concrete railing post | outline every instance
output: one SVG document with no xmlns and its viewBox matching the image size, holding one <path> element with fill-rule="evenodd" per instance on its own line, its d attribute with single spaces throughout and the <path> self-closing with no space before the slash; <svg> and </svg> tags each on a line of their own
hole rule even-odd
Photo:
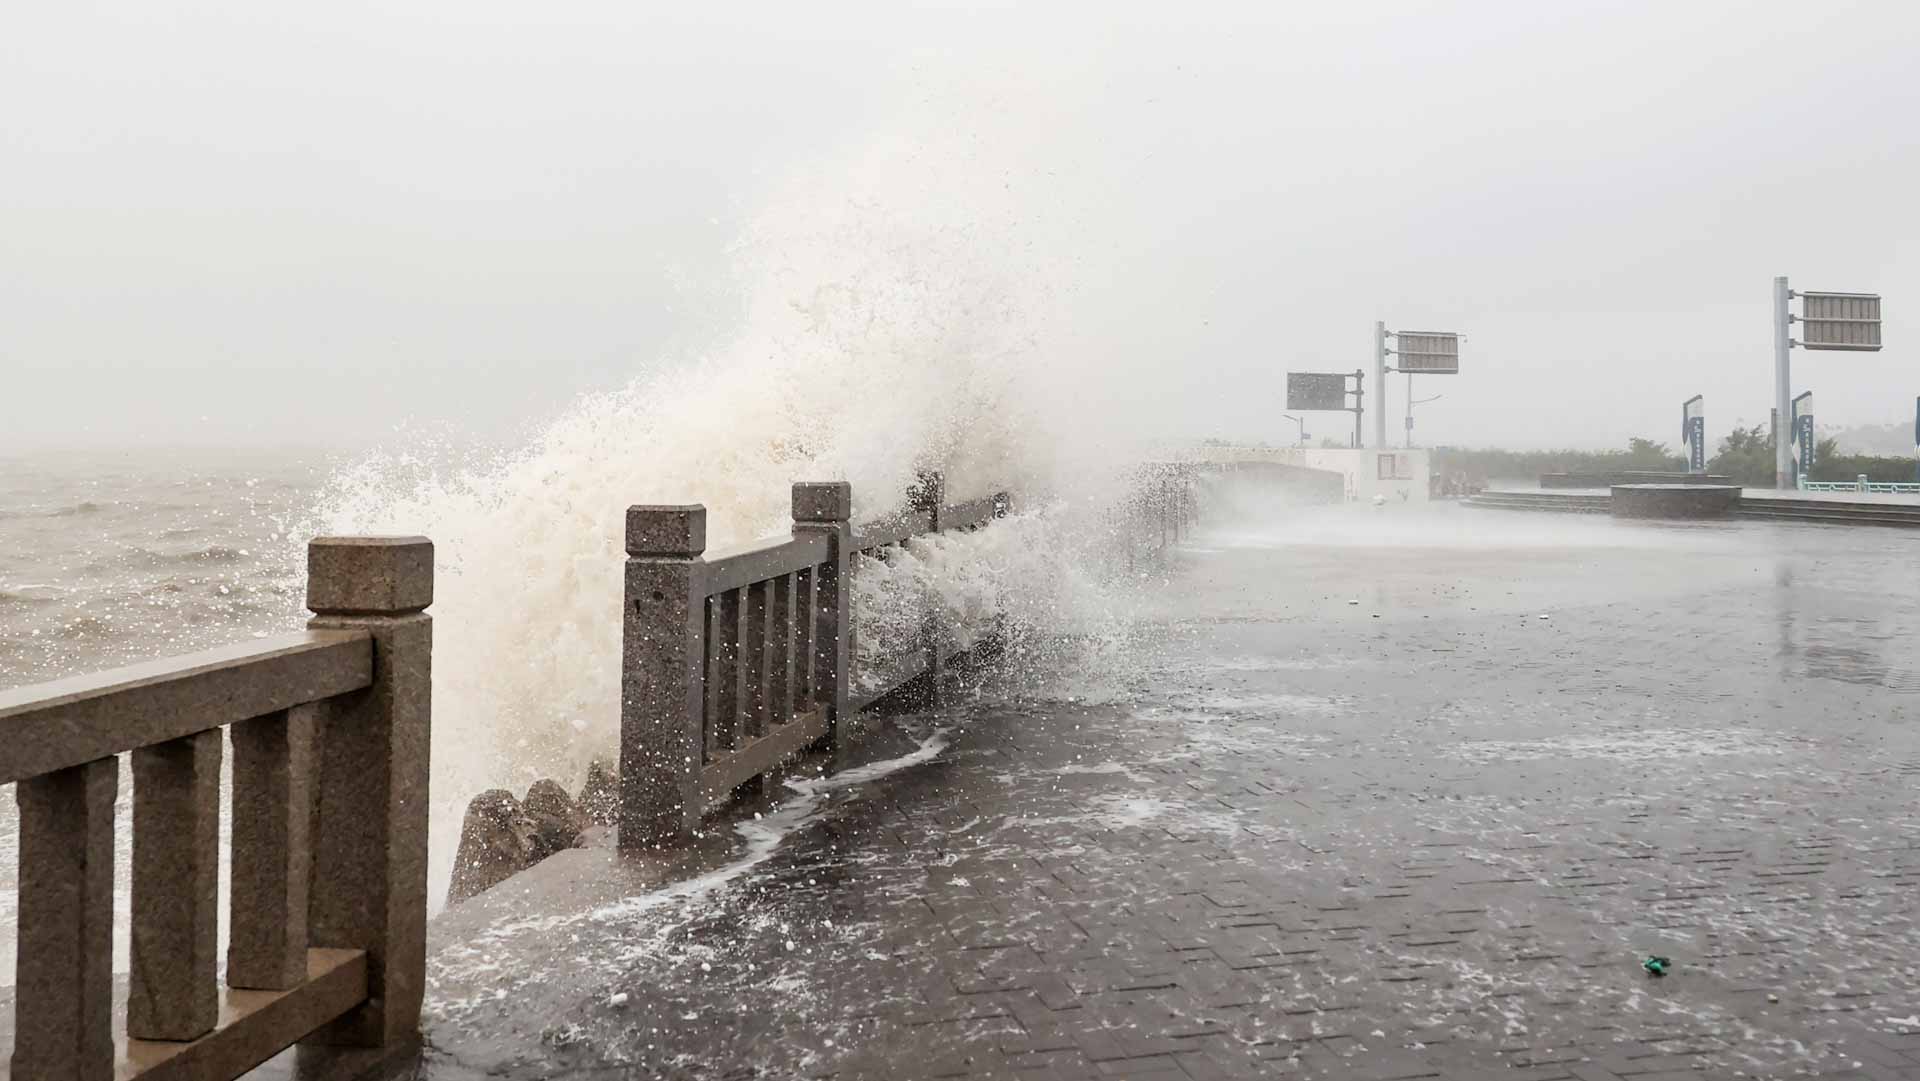
<svg viewBox="0 0 1920 1081">
<path fill-rule="evenodd" d="M 941 616 L 939 597 L 929 590 L 923 625 L 929 685 L 929 703 L 936 708 L 944 703 L 945 667 L 945 630 Z M 930 533 L 939 533 L 943 527 L 942 519 L 946 504 L 946 492 L 943 473 L 937 471 L 922 471 L 914 498 L 915 509 L 929 513 Z"/>
<path fill-rule="evenodd" d="M 15 1040 L 11 1064 L 12 1077 L 61 1081 L 112 1081 L 115 1071 L 113 1000 L 114 807 L 118 786 L 118 759 L 110 757 L 20 781 L 16 787 L 19 810 L 19 864 L 16 969 Z"/>
<path fill-rule="evenodd" d="M 190 1042 L 214 1030 L 220 1014 L 216 972 L 220 781 L 224 734 L 217 728 L 133 750 L 133 833 L 129 993 L 126 1027 L 130 1038 Z"/>
<path fill-rule="evenodd" d="M 706 659 L 705 583 L 706 509 L 699 505 L 629 507 L 626 522 L 626 576 L 624 596 L 618 847 L 621 852 L 638 852 L 680 842 L 695 831 L 702 813 L 697 782 L 703 762 L 704 667 Z"/>
<path fill-rule="evenodd" d="M 794 533 L 824 533 L 830 542 L 827 562 L 821 566 L 815 597 L 817 629 L 813 639 L 815 683 L 827 712 L 829 749 L 839 752 L 839 727 L 849 714 L 851 673 L 851 640 L 852 624 L 850 562 L 852 553 L 851 488 L 847 481 L 835 482 L 796 483 L 792 490 L 792 513 Z"/>
<path fill-rule="evenodd" d="M 1159 474 L 1156 497 L 1156 516 L 1159 522 L 1160 538 L 1159 554 L 1163 563 L 1166 559 L 1173 539 L 1173 529 L 1170 503 L 1172 491 L 1171 479 L 1165 469 L 1155 471 Z"/>
<path fill-rule="evenodd" d="M 231 836 L 232 898 L 227 969 L 227 985 L 242 989 L 287 990 L 307 979 L 308 910 L 311 879 L 316 745 L 327 707 L 321 703 L 305 703 L 231 727 L 234 804 L 248 811 L 233 818 Z"/>
<path fill-rule="evenodd" d="M 1190 469 L 1184 465 L 1176 465 L 1176 482 L 1177 540 L 1184 541 L 1191 533 L 1192 522 L 1191 515 L 1192 476 Z"/>
<path fill-rule="evenodd" d="M 364 950 L 367 958 L 368 1000 L 361 1007 L 313 1033 L 305 1043 L 316 1045 L 389 1046 L 416 1036 L 424 988 L 427 875 L 432 622 L 425 610 L 433 600 L 434 548 L 426 538 L 322 537 L 312 541 L 308 550 L 307 606 L 315 613 L 309 628 L 365 630 L 373 641 L 373 680 L 369 687 L 332 699 L 325 708 L 319 755 L 307 937 L 313 947 Z"/>
</svg>

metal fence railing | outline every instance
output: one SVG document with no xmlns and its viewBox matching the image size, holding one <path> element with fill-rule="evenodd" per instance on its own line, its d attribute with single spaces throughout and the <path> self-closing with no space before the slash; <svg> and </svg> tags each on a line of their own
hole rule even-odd
<svg viewBox="0 0 1920 1081">
<path fill-rule="evenodd" d="M 1799 490 L 1811 492 L 1850 492 L 1880 494 L 1920 494 L 1920 483 L 1910 482 L 1871 482 L 1863 475 L 1853 482 L 1812 481 L 1801 480 Z"/>
</svg>

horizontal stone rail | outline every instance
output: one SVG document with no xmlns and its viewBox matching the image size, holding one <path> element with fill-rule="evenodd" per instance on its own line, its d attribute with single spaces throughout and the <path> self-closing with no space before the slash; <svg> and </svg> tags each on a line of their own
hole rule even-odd
<svg viewBox="0 0 1920 1081">
<path fill-rule="evenodd" d="M 949 506 L 939 476 L 927 475 L 903 513 L 856 528 L 851 524 L 852 488 L 845 482 L 795 484 L 792 491 L 792 534 L 725 551 L 707 553 L 705 506 L 630 506 L 627 517 L 618 846 L 629 853 L 680 843 L 696 832 L 705 816 L 794 756 L 813 747 L 832 747 L 843 719 L 881 695 L 853 695 L 851 661 L 855 630 L 850 589 L 858 557 L 886 558 L 886 551 L 942 529 L 975 529 L 1008 512 L 1006 494 Z M 944 636 L 929 626 L 924 652 L 888 681 L 890 690 L 913 678 L 929 677 L 937 697 L 945 660 Z"/>
<path fill-rule="evenodd" d="M 0 782 L 17 782 L 20 834 L 13 1076 L 17 1081 L 230 1081 L 293 1044 L 387 1046 L 415 1037 L 423 991 L 426 902 L 427 785 L 433 549 L 424 538 L 320 538 L 309 547 L 308 605 L 315 615 L 305 632 L 0 693 Z M 115 815 L 120 754 L 130 754 L 132 773 L 131 963 L 124 1019 L 115 1017 L 113 960 Z M 230 926 L 224 990 L 217 976 L 217 891 L 223 728 L 233 743 Z"/>
</svg>

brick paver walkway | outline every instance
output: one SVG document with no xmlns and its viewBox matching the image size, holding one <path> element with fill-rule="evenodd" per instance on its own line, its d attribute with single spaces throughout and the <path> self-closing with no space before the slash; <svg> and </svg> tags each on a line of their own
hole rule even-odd
<svg viewBox="0 0 1920 1081">
<path fill-rule="evenodd" d="M 1420 527 L 1363 562 L 1339 546 L 1246 546 L 1246 537 L 1194 552 L 1161 632 L 1113 700 L 990 699 L 952 712 L 950 745 L 931 761 L 832 794 L 771 856 L 731 881 L 489 925 L 436 953 L 428 1077 L 1239 1078 L 1243 1077 L 1601 1079 L 1820 1075 L 1920 1079 L 1920 943 L 1914 920 L 1920 739 L 1913 729 L 1920 583 L 1903 533 L 1743 525 L 1685 533 L 1505 516 L 1484 525 L 1442 515 L 1437 530 L 1521 529 L 1505 547 L 1420 549 Z M 1650 953 L 1672 957 L 1672 975 L 1653 980 L 1639 966 Z"/>
</svg>

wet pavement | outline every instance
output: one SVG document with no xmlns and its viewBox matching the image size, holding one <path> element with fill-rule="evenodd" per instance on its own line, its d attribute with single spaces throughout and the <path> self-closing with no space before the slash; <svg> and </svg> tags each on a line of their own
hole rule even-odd
<svg viewBox="0 0 1920 1081">
<path fill-rule="evenodd" d="M 1337 508 L 1207 537 L 1188 549 L 1150 636 L 1116 683 L 1095 673 L 1016 700 L 991 693 L 939 716 L 924 748 L 831 785 L 807 782 L 746 829 L 746 848 L 705 876 L 649 893 L 621 880 L 606 852 L 571 852 L 438 921 L 422 1077 L 925 1078 L 1449 1078 L 1920 1077 L 1920 939 L 1911 898 L 1920 878 L 1917 820 L 1920 580 L 1909 533 L 1755 523 L 1666 526 L 1550 516 L 1492 516 L 1442 508 Z M 1642 971 L 1649 954 L 1672 958 L 1664 979 Z"/>
</svg>

